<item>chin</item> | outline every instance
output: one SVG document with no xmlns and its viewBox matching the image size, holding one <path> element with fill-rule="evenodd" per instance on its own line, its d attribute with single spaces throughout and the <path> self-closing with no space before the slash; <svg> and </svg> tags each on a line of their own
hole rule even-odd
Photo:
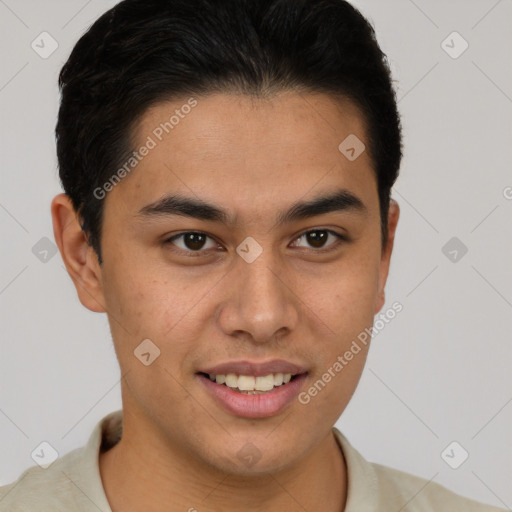
<svg viewBox="0 0 512 512">
<path fill-rule="evenodd" d="M 293 455 L 297 456 L 297 453 L 292 455 L 285 452 L 282 445 L 280 450 L 277 450 L 277 446 L 262 438 L 262 442 L 254 441 L 233 441 L 227 445 L 222 453 L 218 453 L 218 446 L 216 452 L 210 452 L 207 460 L 203 459 L 209 465 L 221 472 L 240 477 L 249 477 L 268 476 L 268 473 L 277 473 L 285 469 L 293 463 Z"/>
</svg>

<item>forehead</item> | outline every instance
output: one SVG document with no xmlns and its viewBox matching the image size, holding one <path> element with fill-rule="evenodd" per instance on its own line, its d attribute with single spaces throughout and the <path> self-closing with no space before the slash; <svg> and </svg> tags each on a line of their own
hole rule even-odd
<svg viewBox="0 0 512 512">
<path fill-rule="evenodd" d="M 348 100 L 318 93 L 303 93 L 288 91 L 265 98 L 236 94 L 219 93 L 158 103 L 149 108 L 140 118 L 135 130 L 135 139 L 137 144 L 143 143 L 147 135 L 152 135 L 157 143 L 166 141 L 171 144 L 173 139 L 187 149 L 186 153 L 193 156 L 224 154 L 228 151 L 236 153 L 257 151 L 256 142 L 264 143 L 266 147 L 292 147 L 307 141 L 301 148 L 304 154 L 322 149 L 326 152 L 332 152 L 332 142 L 352 133 L 366 140 L 365 119 L 356 105 Z"/>
<path fill-rule="evenodd" d="M 319 192 L 344 187 L 359 196 L 365 196 L 371 210 L 371 202 L 377 197 L 375 176 L 368 152 L 364 150 L 356 159 L 350 160 L 340 149 L 340 144 L 354 137 L 368 147 L 364 117 L 353 103 L 322 94 L 285 92 L 266 99 L 233 94 L 215 94 L 190 97 L 157 103 L 144 113 L 135 128 L 135 150 L 144 146 L 152 147 L 113 194 L 123 195 L 125 200 L 140 206 L 156 200 L 166 194 L 178 192 L 189 196 L 193 195 L 218 204 L 228 204 L 232 210 L 243 210 L 245 205 L 262 206 L 257 211 L 270 210 L 278 202 L 292 203 L 301 197 L 314 196 Z"/>
</svg>

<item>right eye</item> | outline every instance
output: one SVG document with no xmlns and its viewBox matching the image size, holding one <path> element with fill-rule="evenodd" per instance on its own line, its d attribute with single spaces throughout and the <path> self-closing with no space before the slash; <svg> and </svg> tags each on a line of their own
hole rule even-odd
<svg viewBox="0 0 512 512">
<path fill-rule="evenodd" d="M 184 232 L 173 236 L 163 241 L 166 246 L 171 245 L 180 249 L 175 252 L 181 252 L 188 256 L 200 256 L 196 253 L 203 253 L 207 251 L 204 250 L 206 239 L 211 239 L 210 246 L 205 248 L 208 249 L 220 246 L 214 241 L 212 237 L 202 232 L 191 231 L 189 232 Z M 180 241 L 180 243 L 175 243 L 176 239 Z M 171 246 L 171 250 L 175 251 L 175 249 Z"/>
</svg>

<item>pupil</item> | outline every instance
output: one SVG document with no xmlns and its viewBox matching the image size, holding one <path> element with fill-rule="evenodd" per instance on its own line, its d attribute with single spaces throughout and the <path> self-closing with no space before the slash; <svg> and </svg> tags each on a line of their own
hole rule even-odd
<svg viewBox="0 0 512 512">
<path fill-rule="evenodd" d="M 314 247 L 322 247 L 325 242 L 327 235 L 326 231 L 314 231 L 307 234 L 308 239 L 308 243 L 309 243 Z"/>
<path fill-rule="evenodd" d="M 186 246 L 190 249 L 197 250 L 201 249 L 204 244 L 204 242 L 205 236 L 199 233 L 188 233 L 185 238 L 185 242 Z"/>
</svg>

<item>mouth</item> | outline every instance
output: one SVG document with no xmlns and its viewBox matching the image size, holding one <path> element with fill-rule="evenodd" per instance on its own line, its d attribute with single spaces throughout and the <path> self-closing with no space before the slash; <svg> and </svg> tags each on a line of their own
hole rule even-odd
<svg viewBox="0 0 512 512">
<path fill-rule="evenodd" d="M 233 373 L 215 375 L 202 372 L 198 372 L 199 375 L 217 384 L 227 387 L 236 392 L 247 395 L 266 394 L 281 386 L 284 386 L 293 381 L 299 376 L 299 374 L 283 373 L 271 373 L 265 376 L 237 375 Z"/>
<path fill-rule="evenodd" d="M 267 368 L 238 368 L 246 371 L 245 373 L 232 373 L 237 370 L 231 366 L 231 372 L 221 373 L 222 369 L 218 367 L 217 372 L 211 370 L 197 372 L 196 376 L 206 392 L 208 397 L 225 411 L 231 415 L 244 418 L 266 418 L 280 414 L 294 402 L 302 388 L 308 376 L 308 372 L 297 367 L 292 368 L 286 367 L 291 372 L 272 372 Z"/>
</svg>

